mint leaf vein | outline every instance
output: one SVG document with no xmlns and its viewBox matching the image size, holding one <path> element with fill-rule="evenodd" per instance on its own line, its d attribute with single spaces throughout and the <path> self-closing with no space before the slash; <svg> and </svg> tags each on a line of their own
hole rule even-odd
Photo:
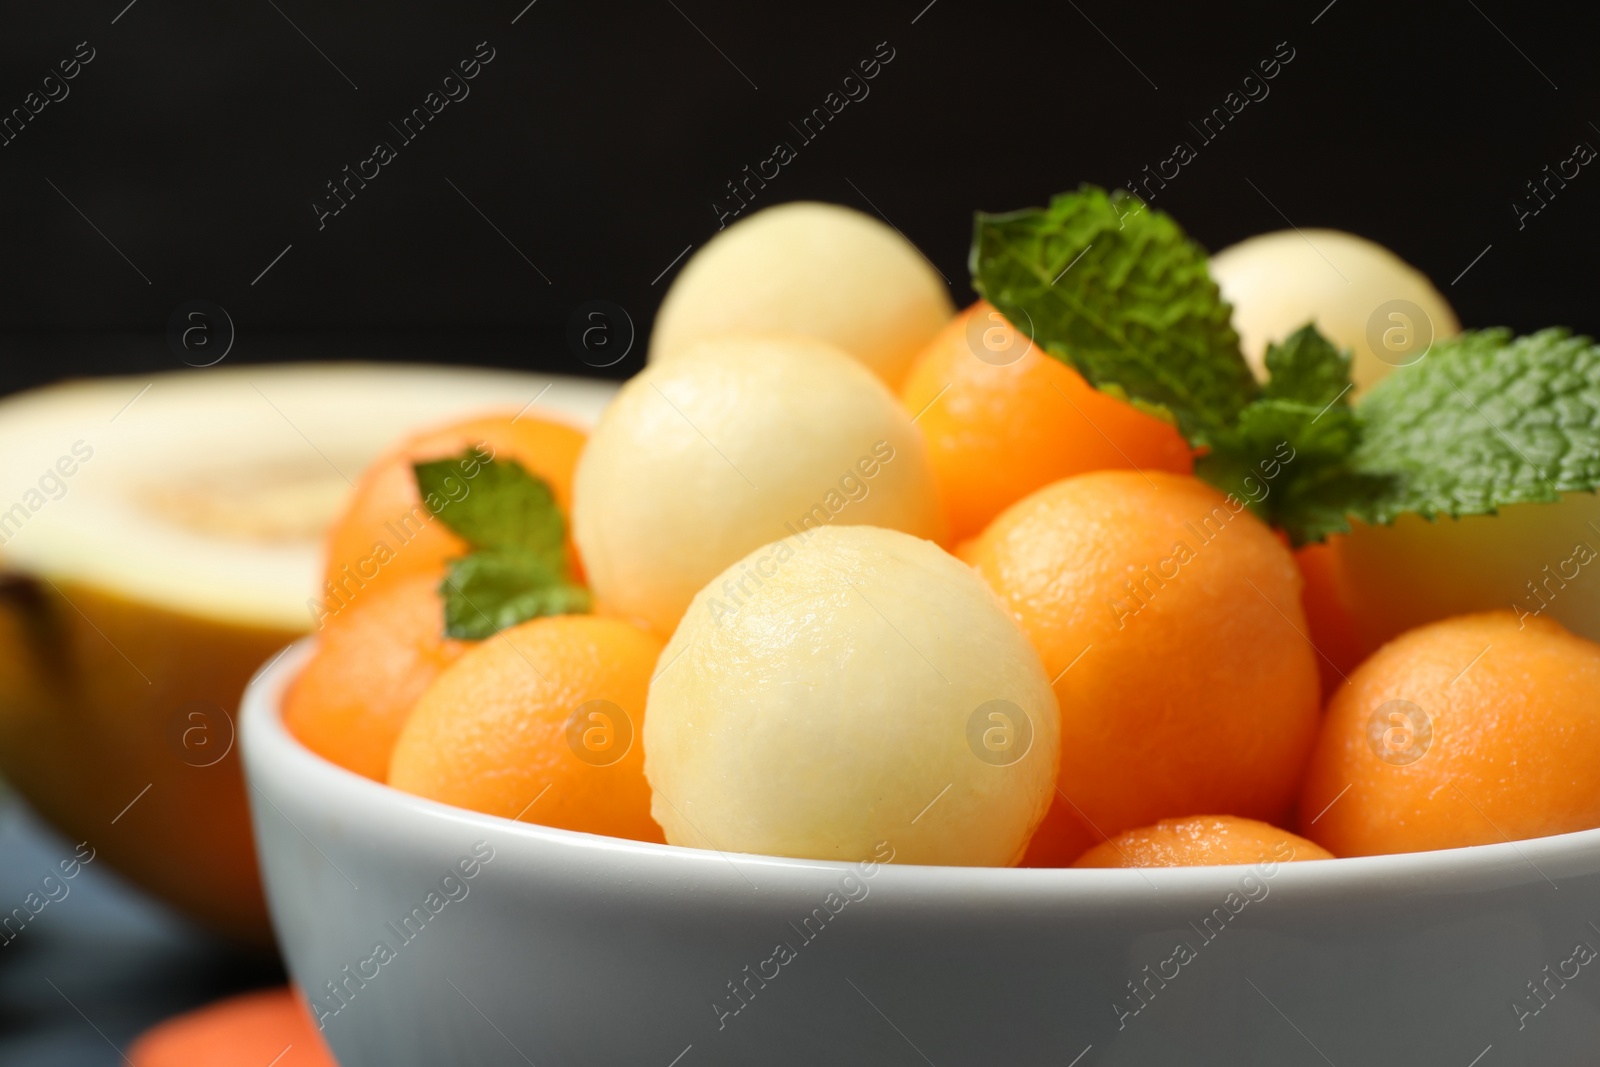
<svg viewBox="0 0 1600 1067">
<path fill-rule="evenodd" d="M 537 617 L 588 611 L 592 603 L 587 590 L 574 579 L 566 545 L 566 523 L 547 482 L 531 474 L 516 460 L 492 460 L 475 448 L 456 457 L 412 464 L 423 506 L 470 545 L 471 553 L 452 562 L 439 590 L 444 603 L 445 635 L 457 639 L 482 640 L 508 627 Z"/>
<path fill-rule="evenodd" d="M 1231 311 L 1208 274 L 1205 254 L 1166 214 L 1147 208 L 1138 198 L 1085 185 L 1076 192 L 1055 197 L 1048 208 L 976 216 L 971 264 L 975 288 L 1017 327 L 1028 332 L 1049 354 L 1073 367 L 1095 386 L 1125 396 L 1141 407 L 1166 415 L 1195 443 L 1210 443 L 1259 392 L 1230 322 Z"/>
</svg>

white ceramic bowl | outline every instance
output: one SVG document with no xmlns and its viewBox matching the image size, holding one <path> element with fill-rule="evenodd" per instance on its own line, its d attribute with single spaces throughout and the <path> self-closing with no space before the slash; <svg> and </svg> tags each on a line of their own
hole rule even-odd
<svg viewBox="0 0 1600 1067">
<path fill-rule="evenodd" d="M 326 1040 L 345 1067 L 434 1067 L 471 1064 L 740 1065 L 1048 1064 L 1063 1067 L 1154 1064 L 1592 1066 L 1600 1035 L 1600 959 L 1600 937 L 1600 831 L 1433 853 L 1249 867 L 1124 870 L 1033 870 L 842 865 L 641 844 L 503 820 L 409 796 L 343 771 L 304 749 L 280 725 L 279 694 L 311 650 L 302 642 L 263 670 L 245 693 L 241 732 L 256 834 L 274 924 L 292 976 L 321 1014 Z"/>
</svg>

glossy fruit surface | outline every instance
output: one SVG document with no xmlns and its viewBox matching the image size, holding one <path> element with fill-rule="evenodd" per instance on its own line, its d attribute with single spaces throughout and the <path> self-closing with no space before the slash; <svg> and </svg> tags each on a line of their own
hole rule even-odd
<svg viewBox="0 0 1600 1067">
<path fill-rule="evenodd" d="M 1073 866 L 1080 867 L 1156 867 L 1270 863 L 1334 858 L 1326 849 L 1302 837 L 1260 821 L 1229 816 L 1195 816 L 1190 818 L 1163 820 L 1151 826 L 1125 832 L 1086 851 Z"/>
<path fill-rule="evenodd" d="M 1378 650 L 1333 695 L 1309 769 L 1299 808 L 1302 832 L 1337 854 L 1350 856 L 1449 848 L 1562 833 L 1600 826 L 1600 645 L 1572 635 L 1552 621 L 1498 612 L 1454 618 L 1415 629 Z"/>
<path fill-rule="evenodd" d="M 875 525 L 943 541 L 945 524 L 922 436 L 892 393 L 859 363 L 826 342 L 795 336 L 737 336 L 705 341 L 667 360 L 654 362 L 625 385 L 596 428 L 577 468 L 573 528 L 594 592 L 607 611 L 644 621 L 666 638 L 697 592 L 722 571 L 762 545 L 824 525 Z"/>
<path fill-rule="evenodd" d="M 733 334 L 782 333 L 813 337 L 838 347 L 860 361 L 892 388 L 898 385 L 913 357 L 954 313 L 947 285 L 920 251 L 890 226 L 865 213 L 835 204 L 792 202 L 750 213 L 722 230 L 690 258 L 671 285 L 657 315 L 650 343 L 650 360 L 672 358 L 701 340 Z"/>
<path fill-rule="evenodd" d="M 1192 467 L 1191 451 L 1173 426 L 1091 386 L 1075 371 L 1043 351 L 1015 329 L 992 306 L 981 300 L 953 319 L 915 361 L 900 394 L 923 432 L 955 541 L 977 535 L 998 513 L 1028 494 L 1062 478 L 1099 469 L 1153 469 L 1188 475 Z"/>
<path fill-rule="evenodd" d="M 656 815 L 672 844 L 811 859 L 866 860 L 886 846 L 900 863 L 1008 866 L 1016 863 L 1052 798 L 1058 729 L 1055 702 L 1035 651 L 977 575 L 934 544 L 889 529 L 833 525 L 764 547 L 708 585 L 696 598 L 665 651 L 651 694 L 644 748 Z"/>
<path fill-rule="evenodd" d="M 639 740 L 644 723 L 646 691 L 662 645 L 648 631 L 618 619 L 569 615 L 536 619 L 505 630 L 474 647 L 443 672 L 418 701 L 393 750 L 388 780 L 395 788 L 476 811 L 566 829 L 646 841 L 663 841 L 661 830 L 650 817 L 650 791 L 643 775 L 644 752 Z"/>
<path fill-rule="evenodd" d="M 417 462 L 457 457 L 476 447 L 495 460 L 516 460 L 531 474 L 547 482 L 563 514 L 570 514 L 573 472 L 586 440 L 585 434 L 568 423 L 529 414 L 479 417 L 418 433 L 390 450 L 364 471 L 344 511 L 328 532 L 322 621 L 392 581 L 411 574 L 437 574 L 447 560 L 466 554 L 469 546 L 429 511 L 419 494 L 412 465 Z M 463 498 L 473 489 L 473 475 L 464 470 L 450 499 Z"/>
<path fill-rule="evenodd" d="M 472 646 L 445 638 L 438 574 L 416 573 L 392 581 L 328 621 L 315 654 L 284 695 L 284 724 L 303 744 L 333 762 L 377 781 L 386 781 L 392 748 L 416 701 L 441 672 Z"/>
<path fill-rule="evenodd" d="M 1151 823 L 1174 811 L 1227 811 L 1272 821 L 1286 817 L 1317 727 L 1319 683 L 1300 601 L 1300 579 L 1290 552 L 1264 524 L 1205 484 L 1173 474 L 1112 471 L 1088 474 L 1055 483 L 1012 506 L 964 551 L 1029 635 L 1053 681 L 1062 716 L 1060 788 L 1098 830 L 1110 835 Z"/>
</svg>

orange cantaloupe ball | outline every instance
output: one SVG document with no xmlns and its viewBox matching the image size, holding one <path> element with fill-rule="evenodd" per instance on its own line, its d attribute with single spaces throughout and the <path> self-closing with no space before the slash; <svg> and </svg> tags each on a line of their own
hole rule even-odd
<svg viewBox="0 0 1600 1067">
<path fill-rule="evenodd" d="M 644 776 L 642 735 L 647 691 L 662 645 L 647 629 L 619 619 L 570 615 L 536 619 L 507 629 L 472 648 L 443 673 L 420 698 L 393 749 L 388 779 L 394 788 L 464 808 L 548 826 L 645 841 L 665 842 L 661 829 L 650 817 L 651 792 Z"/>
<path fill-rule="evenodd" d="M 1333 859 L 1332 853 L 1304 838 L 1264 822 L 1230 816 L 1195 816 L 1181 819 L 1162 820 L 1151 826 L 1128 831 L 1089 849 L 1072 865 L 1081 868 L 1111 868 L 1227 865 Z"/>
<path fill-rule="evenodd" d="M 281 988 L 254 991 L 221 1000 L 165 1021 L 141 1034 L 127 1050 L 127 1061 L 134 1067 L 276 1067 L 339 1067 L 326 1048 L 306 1008 L 290 988 Z"/>
<path fill-rule="evenodd" d="M 1317 665 L 1325 696 L 1341 685 L 1365 657 L 1365 647 L 1347 597 L 1339 545 L 1341 538 L 1336 536 L 1324 542 L 1306 545 L 1295 551 L 1295 560 L 1303 580 L 1302 601 L 1308 627 L 1307 635 L 1317 653 Z"/>
<path fill-rule="evenodd" d="M 975 536 L 1004 509 L 1037 489 L 1069 476 L 1101 469 L 1153 469 L 1188 475 L 1192 468 L 1192 452 L 1175 427 L 1089 385 L 1082 376 L 1019 333 L 988 303 L 980 300 L 950 322 L 916 359 L 901 390 L 902 400 L 922 431 L 955 541 Z"/>
<path fill-rule="evenodd" d="M 458 457 L 474 447 L 500 461 L 513 460 L 547 483 L 563 515 L 570 514 L 573 472 L 588 436 L 569 424 L 529 413 L 483 416 L 420 432 L 389 450 L 363 472 L 347 505 L 327 534 L 327 557 L 323 603 L 330 616 L 404 575 L 437 572 L 445 561 L 467 554 L 469 546 L 425 508 L 413 474 L 413 463 Z M 472 477 L 462 477 L 465 492 L 471 492 Z"/>
<path fill-rule="evenodd" d="M 1070 867 L 1075 860 L 1103 838 L 1085 823 L 1069 802 L 1058 793 L 1053 800 L 1043 820 L 1035 831 L 1018 866 L 1025 867 Z"/>
<path fill-rule="evenodd" d="M 1061 714 L 1060 789 L 1079 807 L 1086 822 L 1110 835 L 1154 822 L 1173 811 L 1224 811 L 1271 821 L 1286 818 L 1317 728 L 1320 687 L 1300 601 L 1300 577 L 1287 546 L 1243 505 L 1194 479 L 1162 472 L 1104 471 L 1072 477 L 1040 490 L 1008 509 L 963 550 L 1029 635 L 1053 683 Z"/>
<path fill-rule="evenodd" d="M 1463 616 L 1422 626 L 1385 645 L 1357 669 L 1331 699 L 1306 778 L 1299 809 L 1303 832 L 1341 857 L 1419 851 L 1523 839 L 1600 827 L 1600 645 L 1572 634 L 1548 619 L 1519 617 L 1508 611 Z"/>
<path fill-rule="evenodd" d="M 471 645 L 445 637 L 443 603 L 437 591 L 441 574 L 418 573 L 398 578 L 328 621 L 313 655 L 284 695 L 283 716 L 288 729 L 302 744 L 340 766 L 379 781 L 386 780 L 392 747 L 419 696 Z"/>
</svg>

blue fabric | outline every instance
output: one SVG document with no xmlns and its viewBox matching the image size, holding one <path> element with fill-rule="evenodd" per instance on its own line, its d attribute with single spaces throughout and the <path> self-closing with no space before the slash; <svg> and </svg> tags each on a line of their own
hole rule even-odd
<svg viewBox="0 0 1600 1067">
<path fill-rule="evenodd" d="M 25 926 L 0 940 L 0 1065 L 19 1067 L 125 1067 L 122 1054 L 137 1035 L 163 1019 L 236 992 L 287 981 L 276 958 L 240 954 L 126 883 L 102 860 L 84 867 L 68 882 L 51 882 L 53 901 L 40 907 Z M 0 915 L 8 915 L 39 890 L 42 879 L 74 856 L 74 845 L 48 828 L 0 783 Z"/>
</svg>

